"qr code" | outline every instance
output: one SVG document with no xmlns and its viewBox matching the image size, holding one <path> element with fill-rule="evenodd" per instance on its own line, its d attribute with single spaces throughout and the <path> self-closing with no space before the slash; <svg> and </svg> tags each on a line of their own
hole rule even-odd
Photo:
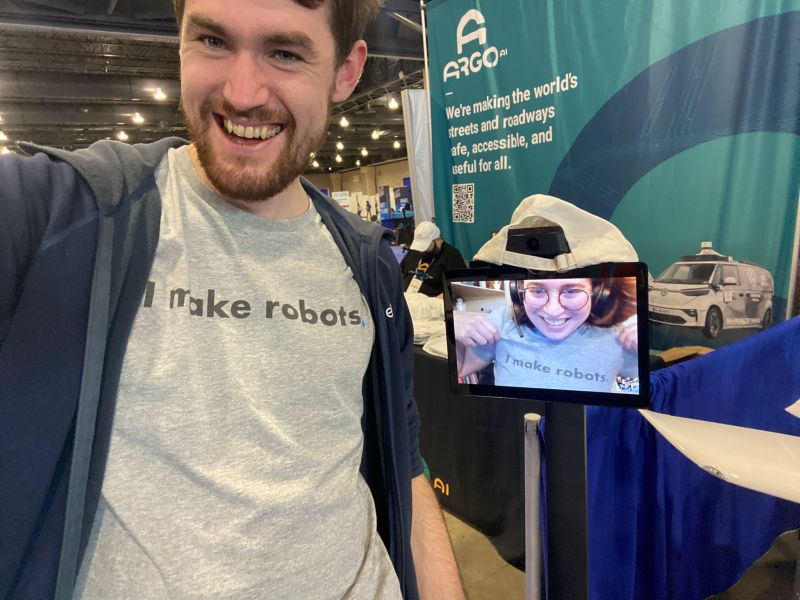
<svg viewBox="0 0 800 600">
<path fill-rule="evenodd" d="M 456 184 L 452 185 L 452 218 L 453 222 L 474 223 L 474 214 L 475 186 L 473 182 L 468 184 Z"/>
</svg>

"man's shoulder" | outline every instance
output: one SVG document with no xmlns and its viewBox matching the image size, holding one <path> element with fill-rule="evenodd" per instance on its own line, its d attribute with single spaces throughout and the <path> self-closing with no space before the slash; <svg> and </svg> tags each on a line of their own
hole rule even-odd
<svg viewBox="0 0 800 600">
<path fill-rule="evenodd" d="M 452 258 L 456 258 L 462 262 L 465 262 L 463 256 L 459 250 L 454 246 L 445 241 L 443 243 L 443 247 L 448 256 Z"/>
<path fill-rule="evenodd" d="M 404 268 L 407 266 L 416 266 L 420 259 L 422 255 L 419 251 L 409 249 L 409 250 L 403 258 L 400 264 Z"/>
<path fill-rule="evenodd" d="M 332 219 L 342 234 L 349 237 L 365 241 L 379 237 L 385 237 L 388 241 L 391 237 L 391 232 L 377 224 L 366 221 L 356 214 L 344 209 L 336 202 L 324 194 L 305 178 L 301 178 L 301 182 L 306 192 L 309 196 L 318 212 L 324 217 Z"/>
<path fill-rule="evenodd" d="M 142 183 L 151 177 L 169 150 L 188 143 L 180 138 L 170 137 L 152 143 L 131 145 L 109 140 L 101 140 L 84 149 L 69 151 L 21 142 L 20 147 L 29 154 L 45 154 L 54 162 L 66 163 L 84 179 L 91 189 L 101 207 L 114 207 L 122 199 L 126 192 L 131 193 L 138 189 Z"/>
</svg>

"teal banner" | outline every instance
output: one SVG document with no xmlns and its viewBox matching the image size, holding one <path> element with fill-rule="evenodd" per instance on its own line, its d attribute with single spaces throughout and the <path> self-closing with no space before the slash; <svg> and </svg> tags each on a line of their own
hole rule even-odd
<svg viewBox="0 0 800 600">
<path fill-rule="evenodd" d="M 785 319 L 795 258 L 800 162 L 800 1 L 644 0 L 538 0 L 433 0 L 426 5 L 436 218 L 444 237 L 470 258 L 496 230 L 507 224 L 515 207 L 526 197 L 538 193 L 557 196 L 616 224 L 634 246 L 652 274 L 650 297 L 653 348 L 690 345 L 719 346 Z"/>
</svg>

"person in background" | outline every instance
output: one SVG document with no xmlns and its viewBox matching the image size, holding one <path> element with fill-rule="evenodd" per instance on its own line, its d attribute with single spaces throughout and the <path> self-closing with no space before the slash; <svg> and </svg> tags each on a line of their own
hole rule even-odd
<svg viewBox="0 0 800 600">
<path fill-rule="evenodd" d="M 309 158 L 323 143 L 332 103 L 347 100 L 360 78 L 368 51 L 362 34 L 381 6 L 376 0 L 175 0 L 180 45 L 181 105 L 192 145 L 175 137 L 136 146 L 105 140 L 77 152 L 32 147 L 33 156 L 8 155 L 0 161 L 0 556 L 0 598 L 7 600 L 296 599 L 460 599 L 463 594 L 445 525 L 432 489 L 424 477 L 418 442 L 419 418 L 412 392 L 412 325 L 403 297 L 401 274 L 391 253 L 388 232 L 342 209 L 301 177 Z"/>
<path fill-rule="evenodd" d="M 438 296 L 443 293 L 443 274 L 445 270 L 452 269 L 465 268 L 466 264 L 458 249 L 444 241 L 440 234 L 439 228 L 433 222 L 423 221 L 416 227 L 409 253 L 405 256 L 401 264 L 406 292 L 416 292 L 431 296 Z"/>
</svg>

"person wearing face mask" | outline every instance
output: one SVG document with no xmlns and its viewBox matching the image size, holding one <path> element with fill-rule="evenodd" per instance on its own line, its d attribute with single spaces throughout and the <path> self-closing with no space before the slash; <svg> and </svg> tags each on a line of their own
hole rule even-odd
<svg viewBox="0 0 800 600">
<path fill-rule="evenodd" d="M 486 315 L 474 313 L 454 313 L 459 376 L 466 377 L 494 363 L 495 385 L 519 386 L 604 392 L 618 391 L 617 377 L 635 376 L 637 367 L 637 335 L 635 319 L 635 283 L 632 279 L 576 278 L 570 279 L 525 280 L 507 282 L 511 303 L 505 309 Z"/>
<path fill-rule="evenodd" d="M 426 221 L 419 224 L 415 229 L 413 242 L 410 246 L 410 251 L 404 258 L 401 264 L 406 292 L 416 292 L 431 296 L 438 296 L 443 293 L 443 285 L 442 276 L 445 270 L 463 268 L 467 265 L 458 249 L 444 241 L 437 226 L 433 222 Z"/>
</svg>

